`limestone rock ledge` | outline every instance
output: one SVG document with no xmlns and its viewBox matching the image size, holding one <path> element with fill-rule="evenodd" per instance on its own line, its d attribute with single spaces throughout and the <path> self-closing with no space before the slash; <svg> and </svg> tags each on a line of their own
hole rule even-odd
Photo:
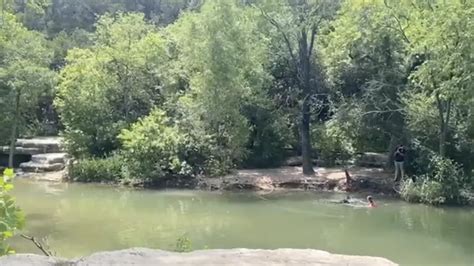
<svg viewBox="0 0 474 266">
<path fill-rule="evenodd" d="M 297 266 L 304 265 L 318 265 L 331 266 L 335 265 L 354 266 L 391 266 L 396 264 L 384 258 L 363 256 L 354 256 L 334 254 L 323 251 L 308 249 L 288 249 L 266 250 L 239 249 L 217 250 L 207 250 L 195 251 L 188 253 L 179 253 L 148 249 L 144 248 L 133 248 L 126 250 L 96 253 L 90 256 L 71 260 L 28 254 L 19 254 L 10 256 L 0 257 L 0 265 L 19 266 L 27 265 L 32 266 L 72 266 L 127 265 L 158 265 L 162 266 L 173 265 L 197 265 L 201 266 L 214 265 L 291 265 Z"/>
</svg>

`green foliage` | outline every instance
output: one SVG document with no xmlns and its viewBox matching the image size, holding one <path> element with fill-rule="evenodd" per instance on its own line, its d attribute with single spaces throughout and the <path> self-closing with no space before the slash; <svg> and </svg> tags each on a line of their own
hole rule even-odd
<svg viewBox="0 0 474 266">
<path fill-rule="evenodd" d="M 250 134 L 247 146 L 248 153 L 245 159 L 242 163 L 242 166 L 250 168 L 256 168 L 275 167 L 280 165 L 282 161 L 286 158 L 287 154 L 286 148 L 290 147 L 289 142 L 291 139 L 290 122 L 288 116 L 282 112 L 273 112 L 274 106 L 267 102 L 258 102 L 259 99 L 266 99 L 262 96 L 255 96 L 255 101 L 250 101 L 247 105 L 243 107 L 243 113 L 248 120 L 250 125 Z"/>
<path fill-rule="evenodd" d="M 146 0 L 58 1 L 43 0 L 25 1 L 6 0 L 0 23 L 0 144 L 5 145 L 17 124 L 21 136 L 57 132 L 47 128 L 63 126 L 67 149 L 78 161 L 73 170 L 74 179 L 82 181 L 135 182 L 152 182 L 166 178 L 222 175 L 237 167 L 277 167 L 289 153 L 317 154 L 329 164 L 348 161 L 354 153 L 368 151 L 392 153 L 396 143 L 406 143 L 409 149 L 407 171 L 419 177 L 420 182 L 405 185 L 406 199 L 434 204 L 462 202 L 460 190 L 473 179 L 457 171 L 472 173 L 474 166 L 474 61 L 473 2 L 460 0 L 446 1 L 378 0 L 238 1 Z M 53 70 L 60 72 L 59 84 L 55 92 L 56 74 Z M 306 172 L 312 169 L 309 160 L 305 160 Z M 55 122 L 57 113 L 61 123 Z"/>
<path fill-rule="evenodd" d="M 442 158 L 436 155 L 432 157 L 427 173 L 416 178 L 417 182 L 413 182 L 410 180 L 403 183 L 401 191 L 402 198 L 408 201 L 425 203 L 433 205 L 450 204 L 465 204 L 466 200 L 463 194 L 463 190 L 466 184 L 465 177 L 459 165 L 451 160 Z"/>
<path fill-rule="evenodd" d="M 240 162 L 245 156 L 247 152 L 245 148 L 249 135 L 249 128 L 247 119 L 241 113 L 242 102 L 251 92 L 260 90 L 263 85 L 266 75 L 262 66 L 265 61 L 262 38 L 258 38 L 257 25 L 254 21 L 256 11 L 249 8 L 239 8 L 234 1 L 217 0 L 204 3 L 199 13 L 185 13 L 169 30 L 178 53 L 178 63 L 184 71 L 184 75 L 189 88 L 188 92 L 178 100 L 184 115 L 201 134 L 211 136 L 219 148 L 215 149 L 218 153 L 214 155 L 218 163 L 225 163 L 221 167 L 227 168 Z"/>
<path fill-rule="evenodd" d="M 79 161 L 72 165 L 70 172 L 71 177 L 74 181 L 85 182 L 111 182 L 115 183 L 119 182 L 122 176 L 122 168 L 123 162 L 121 156 L 116 155 L 105 158 L 99 158 L 83 159 Z"/>
<path fill-rule="evenodd" d="M 345 1 L 338 16 L 324 32 L 325 34 L 320 40 L 323 61 L 328 70 L 328 79 L 330 83 L 334 101 L 339 105 L 337 112 L 345 112 L 339 116 L 347 116 L 358 114 L 356 127 L 359 131 L 354 137 L 354 141 L 366 151 L 386 151 L 391 138 L 402 138 L 403 116 L 401 112 L 399 93 L 405 90 L 406 81 L 405 61 L 407 55 L 403 35 L 395 26 L 397 22 L 387 7 L 380 1 Z"/>
<path fill-rule="evenodd" d="M 408 120 L 411 124 L 412 132 L 425 138 L 425 145 L 435 149 L 430 140 L 437 139 L 438 143 L 436 148 L 442 156 L 448 155 L 452 157 L 461 151 L 455 149 L 449 150 L 448 142 L 472 143 L 472 139 L 468 140 L 465 137 L 465 121 L 469 120 L 470 114 L 462 110 L 467 110 L 465 104 L 472 99 L 470 92 L 474 89 L 472 79 L 474 72 L 474 65 L 470 56 L 474 48 L 472 44 L 474 37 L 473 32 L 464 30 L 474 27 L 473 21 L 468 19 L 474 15 L 474 7 L 471 3 L 460 1 L 449 1 L 439 5 L 431 11 L 426 10 L 419 13 L 417 17 L 413 19 L 413 26 L 406 31 L 412 41 L 410 52 L 416 56 L 423 57 L 423 61 L 410 76 L 413 88 L 406 100 L 407 106 Z M 432 128 L 426 128 L 432 122 L 438 127 Z M 416 126 L 416 124 L 424 126 L 424 128 Z M 474 156 L 471 151 L 469 157 Z"/>
<path fill-rule="evenodd" d="M 35 131 L 35 126 L 38 118 L 36 114 L 40 107 L 41 98 L 52 96 L 55 82 L 55 73 L 48 69 L 52 53 L 47 48 L 47 43 L 41 34 L 37 32 L 27 30 L 21 23 L 17 22 L 15 17 L 9 13 L 4 13 L 2 16 L 2 24 L 0 30 L 0 110 L 2 110 L 2 116 L 0 116 L 0 142 L 8 141 L 13 125 L 18 126 L 19 135 L 24 135 L 31 131 Z M 19 114 L 15 112 L 17 103 L 19 106 Z"/>
<path fill-rule="evenodd" d="M 194 7 L 199 4 L 199 1 L 187 0 L 139 0 L 135 1 L 123 0 L 83 0 L 79 3 L 74 0 L 63 0 L 59 1 L 45 0 L 31 0 L 25 1 L 7 0 L 3 0 L 8 10 L 15 11 L 17 16 L 28 28 L 33 29 L 47 33 L 49 37 L 53 37 L 57 34 L 63 31 L 70 33 L 78 29 L 89 31 L 94 31 L 94 25 L 100 17 L 107 13 L 128 12 L 138 12 L 143 13 L 146 19 L 153 24 L 165 25 L 174 21 L 178 16 L 181 10 Z"/>
<path fill-rule="evenodd" d="M 164 43 L 161 37 L 151 25 L 144 22 L 142 15 L 137 14 L 121 15 L 113 16 L 103 16 L 97 24 L 97 30 L 94 35 L 95 43 L 91 48 L 70 50 L 67 60 L 68 64 L 61 72 L 61 77 L 58 94 L 55 103 L 65 127 L 64 134 L 67 146 L 72 155 L 79 157 L 94 155 L 102 156 L 118 148 L 117 136 L 123 128 L 134 122 L 140 117 L 147 114 L 155 104 L 159 104 L 161 100 L 159 70 L 163 61 L 163 47 Z"/>
<path fill-rule="evenodd" d="M 179 238 L 178 238 L 176 243 L 175 252 L 179 252 L 183 253 L 184 252 L 188 252 L 192 251 L 192 247 L 191 240 L 185 235 L 184 235 Z"/>
<path fill-rule="evenodd" d="M 192 175 L 192 169 L 183 156 L 185 151 L 186 141 L 186 137 L 170 120 L 162 110 L 155 109 L 150 115 L 133 124 L 130 130 L 124 129 L 119 137 L 123 145 L 123 149 L 127 164 L 131 173 L 140 179 L 145 180 L 150 180 L 162 178 L 171 175 Z"/>
<path fill-rule="evenodd" d="M 405 181 L 402 187 L 401 194 L 402 198 L 409 202 L 420 203 L 424 203 L 432 205 L 441 205 L 446 203 L 445 193 L 442 183 L 435 181 L 426 180 L 426 177 L 421 177 L 420 183 L 416 183 L 411 180 Z"/>
<path fill-rule="evenodd" d="M 208 135 L 198 134 L 192 128 L 188 126 L 182 121 L 178 123 L 173 122 L 171 118 L 167 116 L 165 112 L 159 109 L 154 109 L 150 115 L 140 120 L 129 129 L 123 130 L 119 137 L 123 146 L 122 153 L 124 157 L 126 167 L 131 179 L 137 179 L 152 183 L 158 179 L 168 177 L 194 177 L 204 174 L 210 176 L 225 174 L 230 168 L 229 161 L 222 161 L 222 157 L 219 156 L 219 147 L 213 137 Z"/>
<path fill-rule="evenodd" d="M 15 253 L 5 242 L 6 240 L 14 235 L 15 231 L 21 229 L 24 225 L 24 216 L 22 212 L 16 205 L 14 198 L 8 194 L 11 189 L 13 189 L 12 179 L 14 178 L 14 174 L 13 169 L 5 169 L 1 178 L 0 179 L 0 256 Z"/>
<path fill-rule="evenodd" d="M 319 125 L 313 128 L 313 142 L 318 149 L 319 159 L 323 160 L 325 164 L 333 166 L 337 163 L 345 164 L 348 160 L 352 158 L 354 154 L 354 149 L 352 141 L 350 137 L 336 120 L 332 120 L 323 125 Z"/>
</svg>

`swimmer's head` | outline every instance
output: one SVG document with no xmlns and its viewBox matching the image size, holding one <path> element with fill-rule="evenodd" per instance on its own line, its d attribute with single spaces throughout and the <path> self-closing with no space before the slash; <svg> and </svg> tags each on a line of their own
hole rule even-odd
<svg viewBox="0 0 474 266">
<path fill-rule="evenodd" d="M 367 201 L 371 203 L 373 202 L 373 200 L 372 196 L 368 195 L 370 196 L 367 196 Z"/>
</svg>

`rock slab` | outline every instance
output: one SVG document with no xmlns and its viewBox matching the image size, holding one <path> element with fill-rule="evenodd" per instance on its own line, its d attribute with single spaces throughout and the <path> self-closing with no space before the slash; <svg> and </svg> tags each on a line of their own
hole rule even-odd
<svg viewBox="0 0 474 266">
<path fill-rule="evenodd" d="M 61 259 L 29 254 L 21 254 L 3 257 L 0 258 L 0 265 L 21 266 L 25 265 L 40 266 L 54 266 L 65 265 L 72 266 L 127 265 L 158 265 L 162 266 L 187 265 L 257 265 L 292 265 L 296 266 L 305 265 L 315 265 L 334 266 L 338 265 L 353 266 L 392 266 L 396 264 L 384 258 L 363 256 L 354 256 L 334 254 L 323 251 L 316 250 L 288 249 L 266 250 L 235 249 L 223 250 L 208 250 L 196 251 L 188 253 L 179 253 L 148 249 L 144 248 L 135 248 L 126 250 L 96 253 L 90 256 L 71 260 Z"/>
</svg>

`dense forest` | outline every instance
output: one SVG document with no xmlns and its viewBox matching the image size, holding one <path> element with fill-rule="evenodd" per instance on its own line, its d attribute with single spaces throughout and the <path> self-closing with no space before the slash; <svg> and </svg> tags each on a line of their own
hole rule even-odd
<svg viewBox="0 0 474 266">
<path fill-rule="evenodd" d="M 7 145 L 19 137 L 61 134 L 65 139 L 68 151 L 76 160 L 71 175 L 77 181 L 105 181 L 134 184 L 152 184 L 160 178 L 206 176 L 218 176 L 238 168 L 278 167 L 287 156 L 302 155 L 304 173 L 310 175 L 314 158 L 327 165 L 348 164 L 359 152 L 370 151 L 392 154 L 397 144 L 404 143 L 408 151 L 408 173 L 417 177 L 417 183 L 405 182 L 402 193 L 407 200 L 431 203 L 462 203 L 464 189 L 472 189 L 474 159 L 474 2 L 463 0 L 444 1 L 430 0 L 284 0 L 207 0 L 83 0 L 2 0 L 0 25 L 0 143 Z"/>
</svg>

